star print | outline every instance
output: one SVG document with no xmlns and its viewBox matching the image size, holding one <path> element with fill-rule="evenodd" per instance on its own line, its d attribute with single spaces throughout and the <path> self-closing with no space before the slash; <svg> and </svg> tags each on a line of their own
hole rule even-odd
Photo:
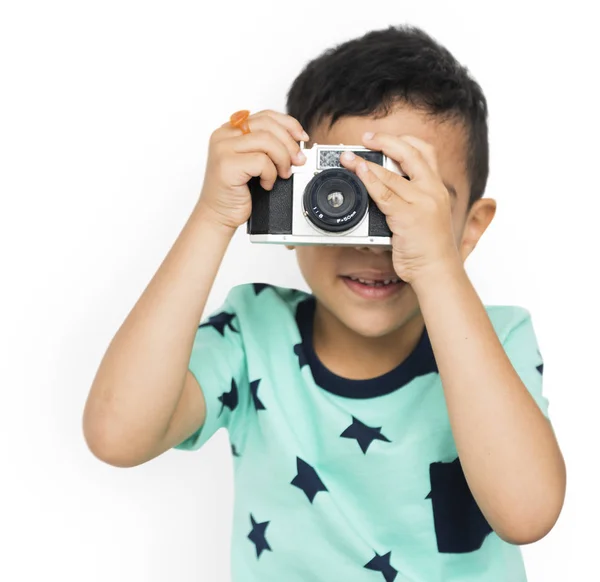
<svg viewBox="0 0 600 582">
<path fill-rule="evenodd" d="M 254 283 L 253 286 L 256 297 L 257 296 L 265 289 L 266 289 L 272 286 L 271 285 L 262 283 Z"/>
<path fill-rule="evenodd" d="M 256 548 L 257 558 L 258 559 L 263 551 L 266 550 L 272 551 L 272 550 L 267 541 L 265 535 L 265 531 L 270 522 L 268 521 L 260 523 L 256 522 L 252 514 L 250 514 L 252 529 L 248 537 L 255 545 Z"/>
<path fill-rule="evenodd" d="M 352 439 L 356 439 L 361 449 L 365 455 L 368 448 L 374 440 L 379 440 L 388 442 L 392 442 L 381 433 L 381 427 L 370 427 L 366 425 L 352 415 L 353 423 L 339 436 L 342 437 Z"/>
<path fill-rule="evenodd" d="M 291 483 L 292 484 L 304 491 L 304 492 L 312 504 L 316 494 L 320 491 L 328 491 L 316 472 L 314 468 L 303 460 L 297 457 L 297 469 L 298 473 Z"/>
<path fill-rule="evenodd" d="M 393 582 L 397 575 L 398 571 L 391 566 L 390 562 L 391 556 L 391 552 L 381 556 L 375 552 L 375 558 L 374 558 L 364 566 L 364 568 L 380 572 L 382 573 L 386 582 Z"/>
<path fill-rule="evenodd" d="M 544 367 L 543 363 L 538 366 L 536 366 L 537 371 L 541 374 L 539 375 L 543 375 L 543 367 Z"/>
<path fill-rule="evenodd" d="M 222 404 L 221 410 L 218 417 L 220 417 L 223 411 L 226 406 L 232 411 L 237 407 L 238 401 L 238 393 L 237 386 L 234 379 L 232 379 L 231 384 L 231 390 L 222 394 L 218 399 Z"/>
<path fill-rule="evenodd" d="M 250 382 L 250 388 L 255 407 L 256 410 L 267 410 L 263 404 L 259 398 L 257 394 L 259 385 L 261 379 Z"/>
<path fill-rule="evenodd" d="M 301 370 L 304 365 L 309 365 L 305 355 L 303 348 L 302 343 L 299 343 L 294 346 L 294 353 L 298 356 L 299 360 L 299 366 Z"/>
<path fill-rule="evenodd" d="M 234 457 L 239 457 L 241 456 L 239 452 L 238 452 L 236 447 L 235 444 L 232 443 L 231 446 L 231 451 Z"/>
<path fill-rule="evenodd" d="M 212 327 L 216 330 L 224 337 L 225 328 L 227 327 L 234 332 L 239 333 L 237 329 L 233 326 L 232 321 L 235 317 L 235 314 L 231 313 L 223 312 L 209 318 L 208 322 L 200 325 L 199 328 L 206 327 Z"/>
</svg>

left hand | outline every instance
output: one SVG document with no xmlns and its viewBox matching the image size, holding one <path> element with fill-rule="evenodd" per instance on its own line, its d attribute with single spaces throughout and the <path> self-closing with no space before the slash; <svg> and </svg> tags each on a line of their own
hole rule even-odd
<svg viewBox="0 0 600 582">
<path fill-rule="evenodd" d="M 438 172 L 436 156 L 433 146 L 415 137 L 406 135 L 401 137 L 383 133 L 375 133 L 372 138 L 363 140 L 366 148 L 379 151 L 398 163 L 410 180 L 377 164 L 368 162 L 357 156 L 349 160 L 345 155 L 340 158 L 344 167 L 355 172 L 363 182 L 369 194 L 386 217 L 388 225 L 392 233 L 392 257 L 394 269 L 399 277 L 407 283 L 414 284 L 420 277 L 438 269 L 462 264 L 456 244 L 452 220 L 450 195 Z"/>
</svg>

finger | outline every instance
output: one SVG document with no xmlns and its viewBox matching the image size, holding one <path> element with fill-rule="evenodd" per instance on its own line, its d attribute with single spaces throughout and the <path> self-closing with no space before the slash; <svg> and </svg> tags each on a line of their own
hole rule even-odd
<svg viewBox="0 0 600 582">
<path fill-rule="evenodd" d="M 274 184 L 277 179 L 277 169 L 272 160 L 267 156 L 261 156 L 259 154 L 262 166 L 258 175 L 260 178 L 260 183 L 262 187 L 266 190 L 270 191 L 274 186 Z"/>
<path fill-rule="evenodd" d="M 435 174 L 439 176 L 439 169 L 437 159 L 437 153 L 434 146 L 430 143 L 411 135 L 403 135 L 399 137 L 410 144 L 418 150 L 430 166 Z"/>
<path fill-rule="evenodd" d="M 357 174 L 361 178 L 369 172 L 375 174 L 371 179 L 376 178 L 391 191 L 401 198 L 407 203 L 414 203 L 415 197 L 410 186 L 410 182 L 404 177 L 394 172 L 388 170 L 377 164 L 371 162 L 367 162 L 362 158 L 350 152 L 346 152 L 339 158 L 343 166 Z M 366 163 L 366 170 L 360 166 Z"/>
<path fill-rule="evenodd" d="M 427 161 L 419 149 L 407 141 L 402 138 L 388 134 L 382 133 L 377 133 L 372 135 L 367 133 L 363 137 L 363 141 L 366 147 L 372 149 L 381 151 L 387 156 L 399 163 L 402 169 L 409 177 L 413 181 L 430 181 L 434 176 L 434 170 Z"/>
<path fill-rule="evenodd" d="M 410 180 L 405 177 L 394 172 L 392 172 L 381 166 L 371 162 L 367 162 L 368 170 L 373 173 L 381 182 L 391 190 L 405 202 L 411 204 L 417 201 L 417 195 L 415 194 L 414 187 L 410 184 Z"/>
<path fill-rule="evenodd" d="M 297 119 L 287 114 L 271 110 L 264 110 L 253 115 L 248 119 L 264 117 L 266 116 L 273 119 L 286 129 L 290 134 L 293 137 L 298 141 L 309 141 L 309 137 L 305 130 Z"/>
<path fill-rule="evenodd" d="M 278 172 L 276 167 L 271 159 L 267 154 L 260 152 L 252 152 L 244 156 L 244 165 L 240 177 L 240 183 L 244 184 L 248 182 L 249 178 L 254 177 L 260 177 L 260 185 L 266 190 L 271 190 L 278 176 Z M 237 162 L 239 165 L 239 156 Z"/>
<path fill-rule="evenodd" d="M 408 135 L 403 135 L 398 138 L 411 145 L 420 155 L 431 170 L 426 190 L 429 194 L 437 198 L 443 198 L 450 196 L 450 192 L 440 175 L 437 160 L 437 152 L 432 144 L 414 136 Z M 402 189 L 402 184 L 398 182 L 394 182 L 398 185 L 398 188 Z M 412 187 L 409 192 L 413 192 Z M 441 185 L 443 187 L 436 187 Z"/>
<path fill-rule="evenodd" d="M 286 127 L 280 123 L 272 116 L 265 114 L 248 117 L 248 125 L 250 129 L 250 134 L 241 134 L 239 129 L 233 127 L 228 123 L 224 124 L 214 132 L 211 138 L 212 142 L 218 142 L 233 138 L 244 138 L 248 135 L 263 130 L 269 131 L 278 137 L 288 150 L 291 160 L 294 165 L 303 165 L 306 159 L 299 146 Z M 290 117 L 284 115 L 283 118 Z"/>
<path fill-rule="evenodd" d="M 358 156 L 352 157 L 354 154 L 345 153 L 340 159 L 344 158 L 344 165 L 348 164 L 352 164 L 352 168 L 364 184 L 369 194 L 383 213 L 389 215 L 400 210 L 408 205 L 407 201 L 402 198 L 397 192 L 384 183 L 372 169 L 376 164 L 369 163 Z"/>
<path fill-rule="evenodd" d="M 228 141 L 232 150 L 237 153 L 263 152 L 270 158 L 277 168 L 277 173 L 283 178 L 289 178 L 291 175 L 291 160 L 289 152 L 285 145 L 272 133 L 268 131 L 260 130 L 232 138 L 231 137 Z"/>
<path fill-rule="evenodd" d="M 305 163 L 306 158 L 300 149 L 299 145 L 284 126 L 276 120 L 270 116 L 265 115 L 261 117 L 257 117 L 253 123 L 257 130 L 265 130 L 270 132 L 278 138 L 285 146 L 288 150 L 291 160 L 294 165 L 301 165 Z"/>
</svg>

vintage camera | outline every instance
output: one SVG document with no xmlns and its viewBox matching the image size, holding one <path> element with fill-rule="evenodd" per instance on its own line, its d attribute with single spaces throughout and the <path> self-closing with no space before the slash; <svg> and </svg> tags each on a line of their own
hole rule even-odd
<svg viewBox="0 0 600 582">
<path fill-rule="evenodd" d="M 313 144 L 308 150 L 301 141 L 299 146 L 308 159 L 303 166 L 292 166 L 292 176 L 288 179 L 277 178 L 272 191 L 265 191 L 261 186 L 258 178 L 252 178 L 249 183 L 252 200 L 252 214 L 246 227 L 252 243 L 277 243 L 293 245 L 310 244 L 328 245 L 391 246 L 391 234 L 384 216 L 369 195 L 363 183 L 357 175 L 341 166 L 340 157 L 344 151 L 350 150 L 356 155 L 406 177 L 396 162 L 379 152 L 359 146 Z"/>
</svg>

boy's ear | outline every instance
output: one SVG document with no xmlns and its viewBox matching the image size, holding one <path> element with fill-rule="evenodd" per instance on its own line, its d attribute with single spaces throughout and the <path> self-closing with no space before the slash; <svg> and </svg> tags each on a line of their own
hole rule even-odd
<svg viewBox="0 0 600 582">
<path fill-rule="evenodd" d="M 485 198 L 476 201 L 471 208 L 467 216 L 463 230 L 460 248 L 460 253 L 464 263 L 476 246 L 479 240 L 491 222 L 495 215 L 496 209 L 496 200 Z"/>
</svg>

